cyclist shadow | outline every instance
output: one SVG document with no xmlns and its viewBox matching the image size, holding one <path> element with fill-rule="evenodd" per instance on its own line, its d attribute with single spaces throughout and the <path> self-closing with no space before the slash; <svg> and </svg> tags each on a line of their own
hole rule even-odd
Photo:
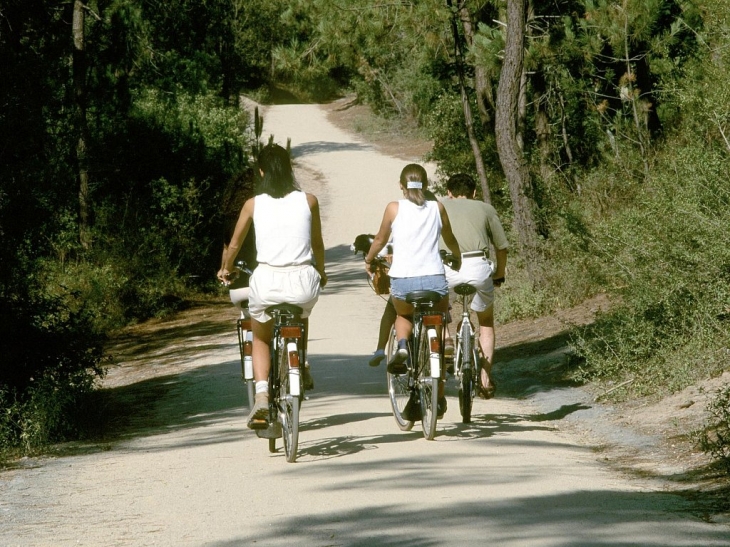
<svg viewBox="0 0 730 547">
<path fill-rule="evenodd" d="M 439 434 L 444 436 L 458 438 L 486 438 L 504 434 L 532 431 L 550 431 L 558 428 L 548 425 L 534 425 L 534 424 L 560 420 L 577 411 L 590 409 L 590 407 L 580 403 L 565 405 L 549 413 L 525 414 L 473 414 L 471 423 L 466 424 L 459 422 L 439 422 Z"/>
<path fill-rule="evenodd" d="M 331 459 L 346 456 L 350 456 L 368 450 L 374 450 L 385 444 L 423 440 L 423 432 L 414 429 L 410 432 L 396 432 L 384 435 L 368 436 L 343 436 L 327 438 L 312 442 L 299 442 L 299 461 L 305 458 L 309 458 L 317 460 Z"/>
<path fill-rule="evenodd" d="M 350 424 L 366 421 L 371 419 L 390 416 L 389 413 L 362 412 L 356 413 L 334 415 L 323 418 L 306 421 L 301 422 L 301 429 L 312 431 L 334 426 Z"/>
</svg>

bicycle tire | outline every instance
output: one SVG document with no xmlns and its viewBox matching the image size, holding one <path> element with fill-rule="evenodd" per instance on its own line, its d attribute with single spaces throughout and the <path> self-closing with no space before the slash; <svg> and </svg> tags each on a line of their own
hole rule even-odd
<svg viewBox="0 0 730 547">
<path fill-rule="evenodd" d="M 474 378 L 473 374 L 476 364 L 472 345 L 473 339 L 473 334 L 471 326 L 468 321 L 463 321 L 461 331 L 461 356 L 463 360 L 461 368 L 461 378 L 459 394 L 460 412 L 462 416 L 462 422 L 466 424 L 471 422 L 471 414 L 473 403 L 474 388 L 473 383 Z"/>
<path fill-rule="evenodd" d="M 411 391 L 409 383 L 409 375 L 394 375 L 387 373 L 387 379 L 389 398 L 394 418 L 399 428 L 403 431 L 410 431 L 415 423 L 402 417 L 406 405 L 410 397 Z M 397 348 L 397 341 L 394 328 L 392 326 L 388 341 L 386 351 L 387 362 L 390 362 L 394 355 Z"/>
<path fill-rule="evenodd" d="M 459 390 L 459 398 L 460 412 L 462 416 L 462 422 L 465 424 L 471 423 L 471 414 L 473 403 L 473 370 L 469 369 L 463 372 L 461 379 L 461 384 Z"/>
<path fill-rule="evenodd" d="M 296 460 L 298 445 L 300 400 L 299 396 L 291 395 L 290 384 L 288 355 L 286 345 L 282 340 L 279 346 L 279 360 L 280 382 L 278 398 L 279 412 L 279 420 L 282 426 L 283 442 L 287 461 L 293 464 Z"/>
<path fill-rule="evenodd" d="M 255 381 L 245 381 L 247 389 L 247 394 L 249 409 L 253 409 L 255 394 Z"/>
<path fill-rule="evenodd" d="M 421 412 L 421 420 L 424 437 L 428 440 L 433 440 L 435 436 L 438 417 L 437 418 L 438 396 L 438 386 L 439 378 L 431 378 L 430 361 L 430 350 L 428 337 L 424 327 L 421 327 L 421 331 L 419 337 L 419 347 L 416 353 L 417 359 L 414 364 L 415 369 L 418 373 L 417 381 Z"/>
</svg>

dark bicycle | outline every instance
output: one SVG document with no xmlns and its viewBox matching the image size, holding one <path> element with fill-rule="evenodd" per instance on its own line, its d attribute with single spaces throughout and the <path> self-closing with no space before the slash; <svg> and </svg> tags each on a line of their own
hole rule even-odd
<svg viewBox="0 0 730 547">
<path fill-rule="evenodd" d="M 443 329 L 445 325 L 445 314 L 434 309 L 443 296 L 433 291 L 416 291 L 406 295 L 406 301 L 414 306 L 413 323 L 413 334 L 409 342 L 409 358 L 406 364 L 407 369 L 404 374 L 387 374 L 389 396 L 394 417 L 400 430 L 409 431 L 416 421 L 420 419 L 425 439 L 434 440 L 438 418 L 438 387 L 441 380 L 443 355 Z M 389 362 L 394 358 L 397 348 L 397 339 L 392 329 L 386 353 Z"/>
<path fill-rule="evenodd" d="M 454 292 L 460 297 L 460 304 L 462 308 L 462 316 L 456 332 L 456 343 L 454 359 L 454 375 L 459 383 L 459 405 L 463 423 L 470 423 L 473 401 L 477 391 L 480 357 L 480 350 L 474 326 L 471 322 L 468 306 L 472 296 L 476 293 L 476 288 L 466 283 L 462 283 L 453 287 Z"/>
<path fill-rule="evenodd" d="M 271 363 L 269 374 L 269 424 L 267 428 L 257 430 L 257 436 L 269 439 L 269 452 L 276 452 L 276 439 L 282 437 L 287 461 L 296 462 L 299 433 L 299 414 L 301 403 L 305 396 L 305 389 L 303 380 L 305 361 L 305 346 L 306 334 L 305 325 L 301 318 L 302 308 L 289 304 L 280 304 L 269 307 L 266 312 L 274 318 L 273 332 L 270 345 Z"/>
</svg>

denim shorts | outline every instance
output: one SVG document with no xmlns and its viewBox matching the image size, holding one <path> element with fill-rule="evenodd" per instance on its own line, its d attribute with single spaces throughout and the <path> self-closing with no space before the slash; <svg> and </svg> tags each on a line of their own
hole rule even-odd
<svg viewBox="0 0 730 547">
<path fill-rule="evenodd" d="M 424 290 L 427 291 L 433 291 L 443 296 L 448 295 L 448 285 L 444 274 L 432 275 L 402 278 L 391 278 L 391 295 L 400 300 L 405 300 L 407 294 L 411 292 Z"/>
</svg>

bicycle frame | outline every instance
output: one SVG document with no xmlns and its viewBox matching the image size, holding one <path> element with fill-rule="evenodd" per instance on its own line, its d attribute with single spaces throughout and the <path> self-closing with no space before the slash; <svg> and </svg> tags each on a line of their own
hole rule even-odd
<svg viewBox="0 0 730 547">
<path fill-rule="evenodd" d="M 251 322 L 250 318 L 245 318 L 243 312 L 237 322 L 237 329 L 242 371 L 242 380 L 246 383 L 249 407 L 253 407 L 254 391 L 254 381 L 252 352 L 253 336 Z"/>
<path fill-rule="evenodd" d="M 424 437 L 429 440 L 433 439 L 436 431 L 439 381 L 442 375 L 442 352 L 445 321 L 445 314 L 434 310 L 434 306 L 442 297 L 432 291 L 419 291 L 408 294 L 406 300 L 414 306 L 413 325 L 413 333 L 409 342 L 410 360 L 405 374 L 387 374 L 389 396 L 395 420 L 400 429 L 406 431 L 411 429 L 416 419 L 420 419 L 423 429 Z M 391 359 L 395 351 L 395 341 L 391 339 L 388 352 Z M 412 407 L 417 403 L 417 408 Z"/>
<path fill-rule="evenodd" d="M 477 335 L 472 323 L 468 306 L 477 289 L 463 282 L 452 289 L 459 296 L 462 309 L 461 320 L 456 333 L 456 352 L 454 358 L 454 375 L 460 382 L 459 400 L 463 423 L 470 423 L 472 406 L 475 393 L 475 386 L 478 381 L 477 375 L 479 370 L 479 347 Z"/>
<path fill-rule="evenodd" d="M 302 310 L 296 306 L 284 304 L 271 307 L 267 311 L 273 315 L 274 321 L 270 350 L 271 359 L 269 377 L 269 407 L 271 424 L 278 422 L 281 426 L 287 462 L 296 462 L 299 428 L 299 411 L 304 395 L 303 379 L 301 369 L 305 362 L 304 345 L 306 338 L 306 328 L 300 317 Z M 269 452 L 276 452 L 276 439 L 280 435 L 272 435 L 269 439 Z"/>
</svg>

